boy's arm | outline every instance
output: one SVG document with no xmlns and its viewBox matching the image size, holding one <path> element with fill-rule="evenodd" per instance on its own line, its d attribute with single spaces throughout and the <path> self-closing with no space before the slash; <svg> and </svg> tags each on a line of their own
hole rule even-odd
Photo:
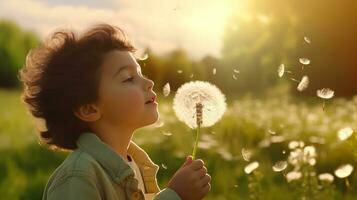
<svg viewBox="0 0 357 200">
<path fill-rule="evenodd" d="M 157 193 L 154 199 L 155 200 L 182 200 L 180 196 L 173 190 L 169 188 L 166 188 Z"/>
<path fill-rule="evenodd" d="M 71 200 L 79 200 L 83 199 L 88 200 L 96 200 L 101 199 L 100 194 L 95 184 L 91 179 L 86 176 L 79 176 L 78 175 L 74 176 L 66 177 L 61 183 L 57 184 L 52 188 L 48 191 L 48 193 L 44 196 L 43 200 L 64 200 L 62 199 Z"/>
</svg>

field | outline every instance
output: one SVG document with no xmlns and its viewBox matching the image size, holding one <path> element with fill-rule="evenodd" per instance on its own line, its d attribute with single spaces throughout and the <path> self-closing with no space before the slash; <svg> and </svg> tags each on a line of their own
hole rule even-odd
<svg viewBox="0 0 357 200">
<path fill-rule="evenodd" d="M 343 99 L 335 98 L 326 102 L 325 112 L 322 108 L 322 102 L 318 98 L 307 101 L 300 99 L 296 99 L 288 95 L 273 96 L 259 99 L 247 96 L 234 98 L 228 98 L 228 109 L 221 121 L 210 128 L 203 128 L 198 151 L 198 157 L 204 160 L 208 169 L 208 173 L 212 176 L 212 189 L 206 199 L 219 200 L 230 199 L 355 199 L 357 195 L 357 176 L 354 170 L 347 178 L 338 178 L 335 174 L 335 170 L 340 166 L 346 163 L 356 167 L 357 151 L 356 147 L 357 113 L 357 96 L 351 99 Z M 40 199 L 45 184 L 49 176 L 67 155 L 63 152 L 53 152 L 38 144 L 37 139 L 35 124 L 20 100 L 20 92 L 0 90 L 0 103 L 1 107 L 0 122 L 0 189 L 1 199 Z M 192 151 L 195 136 L 194 131 L 188 128 L 176 118 L 171 107 L 172 98 L 159 97 L 160 120 L 155 124 L 138 130 L 134 136 L 134 140 L 148 152 L 154 162 L 161 166 L 158 175 L 159 184 L 162 189 L 175 171 Z M 356 131 L 347 138 L 340 139 L 337 133 L 346 126 Z M 331 183 L 330 175 L 318 176 L 323 173 L 329 173 L 334 177 Z M 248 163 L 258 162 L 258 168 L 256 163 L 247 168 Z"/>
</svg>

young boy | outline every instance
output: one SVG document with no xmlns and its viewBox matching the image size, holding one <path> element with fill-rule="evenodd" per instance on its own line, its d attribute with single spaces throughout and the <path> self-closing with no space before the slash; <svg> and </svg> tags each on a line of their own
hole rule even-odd
<svg viewBox="0 0 357 200">
<path fill-rule="evenodd" d="M 57 31 L 39 47 L 29 52 L 24 68 L 20 72 L 20 77 L 24 84 L 24 90 L 22 98 L 33 116 L 44 121 L 45 126 L 43 130 L 39 130 L 41 141 L 55 149 L 70 150 L 71 152 L 59 167 L 53 172 L 46 185 L 43 196 L 44 200 L 55 200 L 60 199 L 73 200 L 87 199 L 85 200 L 103 199 L 110 200 L 141 199 L 172 200 L 201 199 L 209 192 L 211 178 L 202 160 L 193 160 L 190 155 L 171 179 L 165 189 L 161 190 L 157 183 L 156 175 L 159 168 L 150 158 L 146 152 L 131 140 L 135 130 L 153 123 L 158 119 L 156 96 L 152 89 L 155 83 L 141 74 L 140 66 L 132 55 L 135 49 L 120 28 L 106 24 L 98 24 L 85 32 L 79 37 L 71 31 Z"/>
</svg>

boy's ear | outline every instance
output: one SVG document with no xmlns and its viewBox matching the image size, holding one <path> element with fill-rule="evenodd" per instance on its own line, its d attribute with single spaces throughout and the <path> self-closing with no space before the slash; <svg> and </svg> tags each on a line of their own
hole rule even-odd
<svg viewBox="0 0 357 200">
<path fill-rule="evenodd" d="M 99 119 L 100 119 L 101 115 L 99 108 L 96 105 L 92 104 L 85 104 L 87 105 L 83 105 L 74 110 L 74 113 L 77 117 L 83 121 L 88 122 L 93 122 Z"/>
</svg>

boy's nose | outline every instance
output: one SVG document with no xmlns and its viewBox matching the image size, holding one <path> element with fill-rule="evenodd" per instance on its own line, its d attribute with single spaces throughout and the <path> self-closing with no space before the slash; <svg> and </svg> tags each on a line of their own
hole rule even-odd
<svg viewBox="0 0 357 200">
<path fill-rule="evenodd" d="M 154 83 L 151 79 L 147 79 L 147 89 L 149 90 L 153 89 Z"/>
</svg>

